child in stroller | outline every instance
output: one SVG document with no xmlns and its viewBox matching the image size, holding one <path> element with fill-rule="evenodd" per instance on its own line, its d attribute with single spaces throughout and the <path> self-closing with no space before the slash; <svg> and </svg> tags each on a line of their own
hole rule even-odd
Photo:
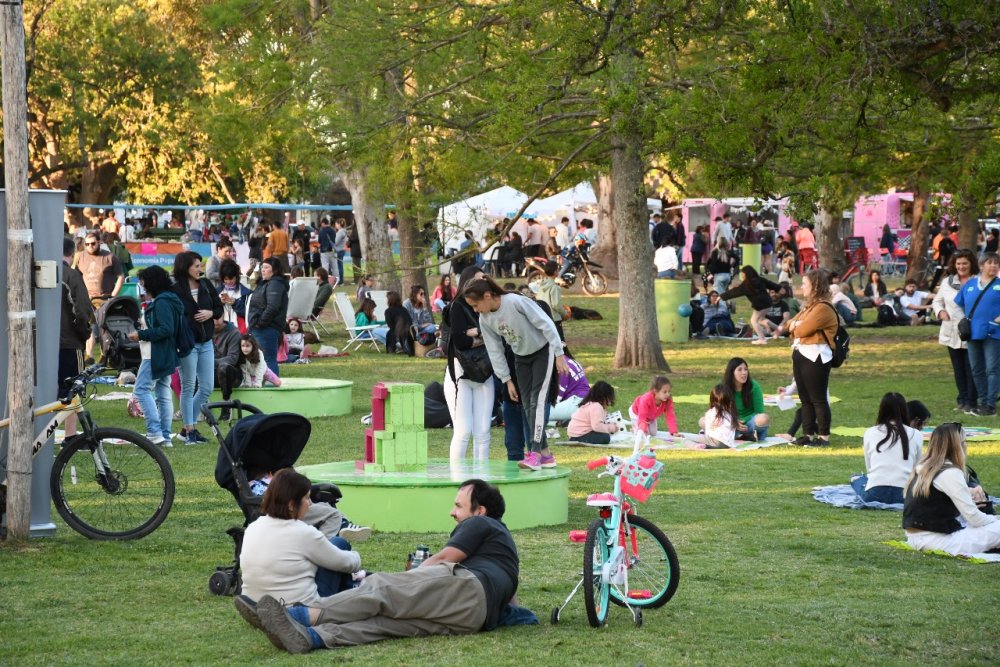
<svg viewBox="0 0 1000 667">
<path fill-rule="evenodd" d="M 216 483 L 233 495 L 244 516 L 244 525 L 230 528 L 227 532 L 234 541 L 234 560 L 232 565 L 217 567 L 209 582 L 210 591 L 218 595 L 232 595 L 242 589 L 240 563 L 245 529 L 261 515 L 261 493 L 270 482 L 270 472 L 292 467 L 304 448 L 311 433 L 311 424 L 304 416 L 288 413 L 264 414 L 256 407 L 236 401 L 205 404 L 202 410 L 207 422 L 220 444 L 215 473 Z M 347 522 L 335 505 L 341 497 L 340 489 L 331 484 L 313 485 L 310 496 L 314 505 L 302 520 L 319 529 L 326 538 L 337 537 L 361 542 L 371 535 L 370 528 Z M 232 428 L 223 438 L 214 410 L 234 410 L 237 418 Z M 252 490 L 251 480 L 256 482 Z"/>
</svg>

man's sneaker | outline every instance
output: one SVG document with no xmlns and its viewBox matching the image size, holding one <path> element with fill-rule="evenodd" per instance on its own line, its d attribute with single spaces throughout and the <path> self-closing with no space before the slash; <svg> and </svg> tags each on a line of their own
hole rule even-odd
<svg viewBox="0 0 1000 667">
<path fill-rule="evenodd" d="M 982 417 L 995 416 L 997 412 L 996 408 L 992 406 L 980 406 L 972 413 L 976 416 Z"/>
<path fill-rule="evenodd" d="M 540 468 L 553 468 L 557 467 L 557 464 L 554 455 L 551 454 L 547 455 L 540 455 Z"/>
<path fill-rule="evenodd" d="M 312 641 L 307 628 L 293 619 L 285 608 L 283 604 L 269 595 L 263 595 L 257 605 L 257 613 L 264 631 L 272 643 L 293 654 L 304 654 L 310 652 L 313 648 Z"/>
<path fill-rule="evenodd" d="M 146 438 L 155 445 L 159 445 L 164 446 L 164 442 L 169 442 L 160 434 L 155 434 L 147 433 Z"/>
<path fill-rule="evenodd" d="M 339 536 L 354 544 L 363 542 L 370 538 L 372 531 L 370 527 L 362 526 L 352 523 L 350 523 L 340 529 Z"/>
<path fill-rule="evenodd" d="M 536 452 L 529 452 L 522 461 L 517 464 L 521 468 L 537 471 L 541 470 L 541 460 L 540 455 Z"/>
<path fill-rule="evenodd" d="M 817 436 L 814 436 L 809 443 L 804 446 L 809 447 L 826 447 L 830 446 L 829 439 L 824 439 Z"/>
<path fill-rule="evenodd" d="M 245 595 L 240 594 L 234 597 L 234 605 L 242 618 L 251 626 L 259 630 L 265 631 L 257 612 L 257 605 L 252 599 Z M 276 644 L 276 648 L 283 648 L 281 644 Z"/>
<path fill-rule="evenodd" d="M 209 441 L 199 433 L 197 429 L 192 429 L 185 432 L 183 429 L 181 433 L 185 435 L 185 445 L 196 445 L 206 443 Z"/>
</svg>

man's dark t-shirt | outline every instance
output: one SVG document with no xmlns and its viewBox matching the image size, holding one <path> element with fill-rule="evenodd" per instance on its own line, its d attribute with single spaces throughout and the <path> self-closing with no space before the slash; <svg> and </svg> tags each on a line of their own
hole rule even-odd
<svg viewBox="0 0 1000 667">
<path fill-rule="evenodd" d="M 515 544 L 506 526 L 497 520 L 484 516 L 473 516 L 459 523 L 453 531 L 446 546 L 457 548 L 468 556 L 460 565 L 471 571 L 483 586 L 487 604 L 487 615 L 482 630 L 491 630 L 496 627 L 501 612 L 516 592 L 519 574 L 519 560 Z"/>
<path fill-rule="evenodd" d="M 110 295 L 113 290 L 119 276 L 125 275 L 123 269 L 117 257 L 108 251 L 100 250 L 97 254 L 92 254 L 85 252 L 80 255 L 77 263 L 77 267 L 81 274 L 87 287 L 88 292 L 91 298 Z"/>
<path fill-rule="evenodd" d="M 766 318 L 773 323 L 778 325 L 782 324 L 784 318 L 784 314 L 790 312 L 789 306 L 783 301 L 779 300 L 776 304 L 773 300 L 770 307 L 764 310 L 764 314 Z"/>
</svg>

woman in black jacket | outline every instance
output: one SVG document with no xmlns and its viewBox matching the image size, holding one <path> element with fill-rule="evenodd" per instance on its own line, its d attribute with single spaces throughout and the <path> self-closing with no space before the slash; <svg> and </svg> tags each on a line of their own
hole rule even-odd
<svg viewBox="0 0 1000 667">
<path fill-rule="evenodd" d="M 753 312 L 751 320 L 751 325 L 758 338 L 751 343 L 763 345 L 767 343 L 766 315 L 765 311 L 771 306 L 772 300 L 768 290 L 780 291 L 779 285 L 760 276 L 752 266 L 746 265 L 741 269 L 742 281 L 738 286 L 721 294 L 721 300 L 728 300 L 738 296 L 746 296 L 750 302 Z"/>
<path fill-rule="evenodd" d="M 175 259 L 173 275 L 175 281 L 173 288 L 184 307 L 184 315 L 193 335 L 195 344 L 190 353 L 180 359 L 179 368 L 181 383 L 180 407 L 183 426 L 179 434 L 188 445 L 208 442 L 195 428 L 197 417 L 214 388 L 214 321 L 223 315 L 223 305 L 215 287 L 201 276 L 202 258 L 198 253 L 187 251 L 178 254 Z"/>
<path fill-rule="evenodd" d="M 274 374 L 280 376 L 277 354 L 280 338 L 284 332 L 287 316 L 289 286 L 287 279 L 283 274 L 282 265 L 276 257 L 264 259 L 261 265 L 261 278 L 255 290 L 250 296 L 247 308 L 247 324 L 251 334 L 258 343 L 267 366 Z"/>
</svg>

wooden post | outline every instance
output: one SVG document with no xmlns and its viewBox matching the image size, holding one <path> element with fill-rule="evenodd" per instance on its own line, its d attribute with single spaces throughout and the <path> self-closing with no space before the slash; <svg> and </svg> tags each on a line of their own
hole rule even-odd
<svg viewBox="0 0 1000 667">
<path fill-rule="evenodd" d="M 24 28 L 22 4 L 8 0 L 0 5 L 0 16 L 3 24 L 0 51 L 2 59 L 2 99 L 7 228 L 8 341 L 8 407 L 10 419 L 7 473 L 8 499 L 8 535 L 15 539 L 27 538 L 30 526 L 31 461 L 31 443 L 33 438 L 34 368 L 34 343 L 32 334 L 35 318 L 31 306 L 31 278 L 33 271 L 32 241 L 28 205 L 28 166 L 27 111 Z"/>
</svg>

